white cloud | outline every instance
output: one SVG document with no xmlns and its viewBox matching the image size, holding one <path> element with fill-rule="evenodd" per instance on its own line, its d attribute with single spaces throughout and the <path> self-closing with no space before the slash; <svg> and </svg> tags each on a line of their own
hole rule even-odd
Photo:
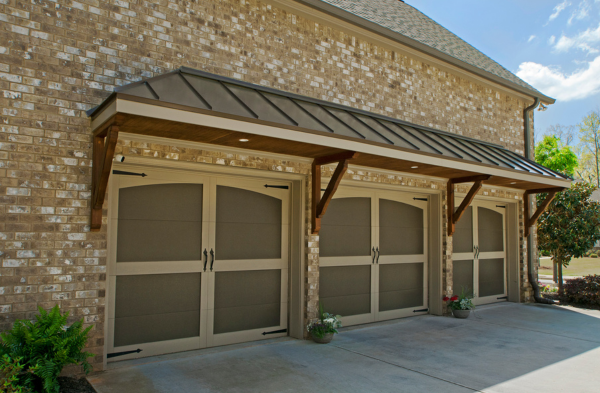
<svg viewBox="0 0 600 393">
<path fill-rule="evenodd" d="M 559 16 L 561 12 L 571 5 L 571 4 L 568 0 L 564 0 L 563 2 L 555 6 L 553 10 L 554 11 L 550 16 L 548 20 L 548 22 L 549 22 L 555 19 Z"/>
<path fill-rule="evenodd" d="M 583 19 L 589 15 L 589 10 L 590 12 L 591 7 L 587 0 L 583 0 L 579 5 L 577 9 L 571 15 L 568 21 L 568 24 L 571 25 L 574 19 L 579 20 Z"/>
<path fill-rule="evenodd" d="M 553 34 L 548 40 L 548 44 L 551 45 L 553 45 L 555 43 L 556 39 L 556 38 Z"/>
<path fill-rule="evenodd" d="M 567 101 L 581 99 L 591 96 L 600 92 L 600 55 L 592 61 L 586 63 L 587 67 L 576 71 L 567 75 L 557 68 L 553 68 L 532 62 L 525 62 L 520 65 L 516 75 L 544 93 L 561 101 Z"/>
<path fill-rule="evenodd" d="M 572 38 L 562 35 L 554 47 L 557 52 L 566 52 L 573 48 L 579 49 L 591 53 L 597 53 L 599 52 L 598 48 L 593 46 L 600 44 L 600 23 L 596 29 L 589 28 Z M 550 45 L 554 43 L 549 41 Z"/>
<path fill-rule="evenodd" d="M 530 42 L 536 38 L 536 37 L 535 35 L 531 35 L 528 40 L 527 42 Z"/>
</svg>

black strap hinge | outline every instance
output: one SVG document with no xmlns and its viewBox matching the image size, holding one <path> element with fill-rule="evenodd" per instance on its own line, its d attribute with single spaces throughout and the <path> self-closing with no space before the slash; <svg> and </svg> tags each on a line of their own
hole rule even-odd
<svg viewBox="0 0 600 393">
<path fill-rule="evenodd" d="M 429 201 L 428 200 L 427 198 L 423 198 L 413 197 L 413 200 L 425 201 Z"/>
<path fill-rule="evenodd" d="M 281 329 L 279 330 L 267 332 L 263 332 L 262 335 L 276 334 L 281 333 L 286 333 L 287 331 L 287 329 Z"/>
<path fill-rule="evenodd" d="M 498 297 L 497 300 L 505 300 L 506 299 L 507 301 L 508 297 L 509 296 L 505 296 L 501 297 Z"/>
<path fill-rule="evenodd" d="M 264 187 L 266 188 L 270 188 L 285 189 L 289 189 L 289 186 L 275 185 L 271 185 L 265 184 Z"/>
<path fill-rule="evenodd" d="M 143 350 L 138 348 L 139 349 L 135 350 L 120 352 L 107 354 L 107 358 L 111 358 L 115 357 L 122 356 L 134 353 L 139 353 Z"/>
<path fill-rule="evenodd" d="M 429 310 L 430 309 L 426 308 L 425 309 L 413 310 L 413 313 L 422 312 L 428 312 Z"/>
<path fill-rule="evenodd" d="M 121 175 L 138 176 L 145 177 L 148 175 L 144 173 L 126 172 L 128 171 L 113 170 L 112 173 L 116 175 Z"/>
<path fill-rule="evenodd" d="M 496 207 L 501 208 L 506 208 L 506 206 L 500 205 L 496 205 Z"/>
</svg>

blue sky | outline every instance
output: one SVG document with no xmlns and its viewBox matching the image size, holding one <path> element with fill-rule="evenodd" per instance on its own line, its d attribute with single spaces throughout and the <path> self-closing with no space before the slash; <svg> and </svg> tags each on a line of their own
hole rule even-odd
<svg viewBox="0 0 600 393">
<path fill-rule="evenodd" d="M 538 135 L 554 124 L 575 125 L 592 110 L 600 109 L 600 0 L 453 0 L 404 0 L 448 29 L 547 95 L 558 100 L 544 112 L 535 111 L 535 128 Z"/>
</svg>

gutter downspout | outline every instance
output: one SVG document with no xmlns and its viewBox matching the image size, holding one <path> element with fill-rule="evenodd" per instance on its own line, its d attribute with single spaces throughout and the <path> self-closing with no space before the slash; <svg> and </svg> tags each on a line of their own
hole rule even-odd
<svg viewBox="0 0 600 393">
<path fill-rule="evenodd" d="M 527 266 L 528 278 L 533 290 L 533 296 L 536 303 L 552 304 L 556 303 L 552 300 L 543 298 L 540 294 L 540 289 L 536 277 L 534 277 L 533 261 L 534 249 L 533 242 L 534 238 L 531 230 L 527 240 Z M 524 116 L 525 144 L 525 157 L 528 159 L 532 159 L 531 154 L 531 135 L 530 114 L 540 103 L 540 99 L 536 96 L 534 104 L 524 109 L 523 116 Z M 532 200 L 531 194 L 524 203 L 531 204 Z"/>
</svg>

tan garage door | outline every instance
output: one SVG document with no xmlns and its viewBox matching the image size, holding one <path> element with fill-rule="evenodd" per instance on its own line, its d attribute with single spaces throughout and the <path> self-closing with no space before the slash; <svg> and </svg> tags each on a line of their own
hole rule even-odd
<svg viewBox="0 0 600 393">
<path fill-rule="evenodd" d="M 331 202 L 323 219 L 320 234 L 320 256 L 319 295 L 326 311 L 341 315 L 346 326 L 414 315 L 427 307 L 427 203 L 426 197 L 398 192 L 374 192 L 360 189 L 340 188 Z"/>
<path fill-rule="evenodd" d="M 116 360 L 256 340 L 284 335 L 287 328 L 287 306 L 289 215 L 289 191 L 284 188 L 264 188 L 265 181 L 226 177 L 167 174 L 157 171 L 144 178 L 119 175 L 113 180 L 116 190 L 111 201 L 111 242 L 115 243 L 111 269 L 111 299 L 109 319 L 109 352 Z M 140 348 L 142 353 L 126 354 Z"/>
<path fill-rule="evenodd" d="M 474 304 L 485 304 L 507 300 L 506 266 L 505 209 L 501 203 L 474 201 L 457 224 L 455 233 L 453 237 L 453 284 L 454 294 L 460 294 L 463 289 L 475 295 Z"/>
</svg>

